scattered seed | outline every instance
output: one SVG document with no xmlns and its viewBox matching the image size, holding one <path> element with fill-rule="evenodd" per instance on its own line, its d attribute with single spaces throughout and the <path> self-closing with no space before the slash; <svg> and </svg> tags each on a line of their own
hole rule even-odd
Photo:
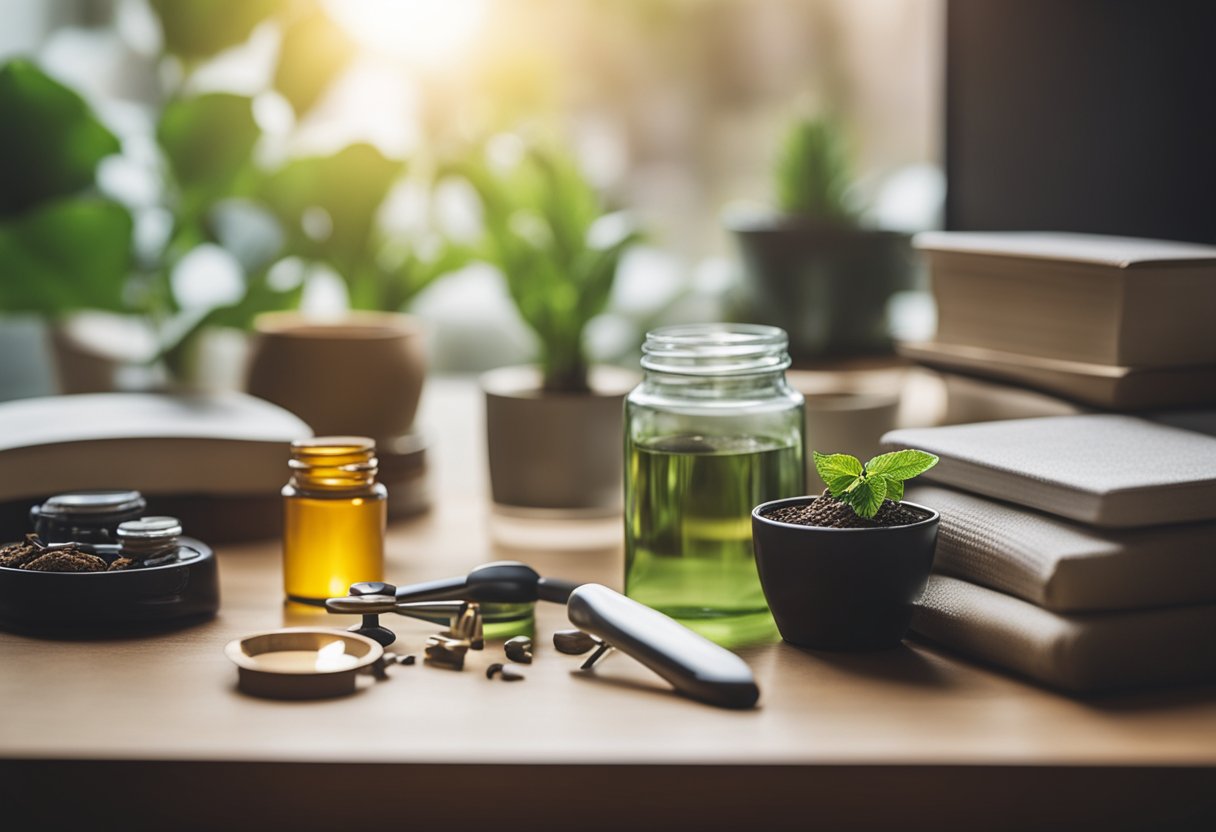
<svg viewBox="0 0 1216 832">
<path fill-rule="evenodd" d="M 492 679 L 497 674 L 503 670 L 504 666 L 502 663 L 491 663 L 486 670 L 486 679 Z"/>
<path fill-rule="evenodd" d="M 411 654 L 409 655 L 402 656 L 398 659 L 400 664 L 410 666 L 416 664 L 416 656 Z"/>
<path fill-rule="evenodd" d="M 533 644 L 532 639 L 526 636 L 517 636 L 506 641 L 504 645 L 505 654 L 510 661 L 525 664 L 531 664 L 533 660 L 533 653 L 532 655 Z"/>
<path fill-rule="evenodd" d="M 574 629 L 555 631 L 553 638 L 555 649 L 564 654 L 571 655 L 579 655 L 587 652 L 597 645 L 597 641 L 592 636 L 580 630 Z"/>
<path fill-rule="evenodd" d="M 507 681 L 516 681 L 525 679 L 524 669 L 522 666 L 514 664 L 507 664 L 502 666 L 499 674 L 502 680 Z"/>
</svg>

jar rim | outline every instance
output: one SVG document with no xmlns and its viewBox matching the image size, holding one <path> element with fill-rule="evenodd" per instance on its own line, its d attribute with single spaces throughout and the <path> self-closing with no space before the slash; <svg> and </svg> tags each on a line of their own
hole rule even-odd
<svg viewBox="0 0 1216 832">
<path fill-rule="evenodd" d="M 641 366 L 649 371 L 682 375 L 708 376 L 733 375 L 782 371 L 790 366 L 787 333 L 780 328 L 766 325 L 734 323 L 710 323 L 706 324 L 685 324 L 662 327 L 648 332 L 642 350 Z"/>
</svg>

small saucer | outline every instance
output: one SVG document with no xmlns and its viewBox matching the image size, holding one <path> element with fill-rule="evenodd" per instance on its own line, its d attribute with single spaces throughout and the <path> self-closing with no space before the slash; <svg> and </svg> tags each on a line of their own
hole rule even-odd
<svg viewBox="0 0 1216 832">
<path fill-rule="evenodd" d="M 383 658 L 383 647 L 368 637 L 341 630 L 302 628 L 289 628 L 254 634 L 228 642 L 224 653 L 238 668 L 238 687 L 242 692 L 259 697 L 278 699 L 311 699 L 335 697 L 354 693 L 356 686 L 356 676 Z M 353 661 L 339 663 L 331 669 L 272 667 L 259 661 L 259 657 L 274 653 L 301 652 L 318 653 L 336 643 L 341 643 L 344 651 L 337 656 Z"/>
</svg>

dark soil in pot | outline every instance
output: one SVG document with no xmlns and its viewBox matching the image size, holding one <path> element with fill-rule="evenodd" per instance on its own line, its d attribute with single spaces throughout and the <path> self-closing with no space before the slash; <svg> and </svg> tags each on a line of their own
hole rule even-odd
<svg viewBox="0 0 1216 832">
<path fill-rule="evenodd" d="M 909 525 L 927 519 L 932 514 L 899 502 L 885 501 L 872 519 L 858 516 L 850 506 L 834 498 L 826 490 L 812 502 L 801 505 L 792 505 L 774 509 L 761 515 L 768 519 L 784 523 L 829 528 L 867 528 Z"/>
</svg>

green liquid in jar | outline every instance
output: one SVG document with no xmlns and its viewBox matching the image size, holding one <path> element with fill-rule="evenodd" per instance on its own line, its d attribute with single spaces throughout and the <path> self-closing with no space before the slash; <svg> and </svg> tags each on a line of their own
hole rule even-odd
<svg viewBox="0 0 1216 832">
<path fill-rule="evenodd" d="M 714 641 L 729 646 L 772 640 L 777 633 L 761 588 L 753 554 L 750 512 L 759 503 L 803 493 L 805 482 L 802 448 L 760 438 L 676 436 L 627 445 L 626 498 L 626 595 L 676 619 Z"/>
</svg>

